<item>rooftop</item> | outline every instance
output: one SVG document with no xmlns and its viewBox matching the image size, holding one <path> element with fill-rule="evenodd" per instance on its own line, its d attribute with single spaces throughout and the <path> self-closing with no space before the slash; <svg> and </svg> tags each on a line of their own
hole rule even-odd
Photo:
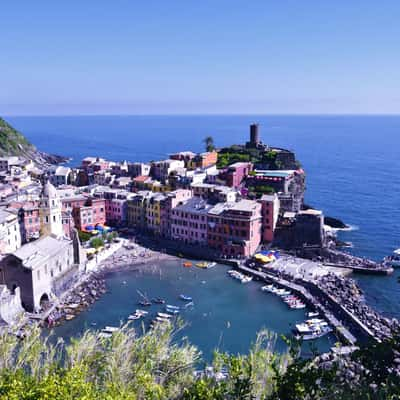
<svg viewBox="0 0 400 400">
<path fill-rule="evenodd" d="M 53 236 L 44 236 L 37 240 L 26 244 L 11 254 L 20 259 L 25 267 L 33 270 L 39 266 L 43 265 L 46 260 L 52 258 L 56 254 L 66 247 L 71 245 L 71 241 L 67 239 L 63 238 L 59 239 Z"/>
<path fill-rule="evenodd" d="M 193 213 L 197 213 L 202 214 L 207 213 L 213 206 L 209 204 L 204 200 L 198 197 L 193 197 L 189 199 L 184 203 L 176 207 L 177 210 Z"/>
</svg>

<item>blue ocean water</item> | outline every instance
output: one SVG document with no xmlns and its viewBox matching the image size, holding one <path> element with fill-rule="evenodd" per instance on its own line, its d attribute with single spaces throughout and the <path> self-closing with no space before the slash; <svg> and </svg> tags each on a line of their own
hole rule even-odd
<svg viewBox="0 0 400 400">
<path fill-rule="evenodd" d="M 102 116 L 68 117 L 11 117 L 7 120 L 20 130 L 39 148 L 45 151 L 62 154 L 73 158 L 72 164 L 78 164 L 82 158 L 89 155 L 118 160 L 132 160 L 145 161 L 164 158 L 168 153 L 180 150 L 202 151 L 204 136 L 213 135 L 217 147 L 237 143 L 244 143 L 248 137 L 248 124 L 256 122 L 260 123 L 262 139 L 265 143 L 294 150 L 307 173 L 307 203 L 324 210 L 327 215 L 341 218 L 355 229 L 340 233 L 341 238 L 353 244 L 352 251 L 356 254 L 378 260 L 400 246 L 400 116 L 247 116 Z M 385 314 L 400 317 L 399 295 L 400 291 L 396 273 L 389 277 L 356 276 L 369 302 Z"/>
</svg>

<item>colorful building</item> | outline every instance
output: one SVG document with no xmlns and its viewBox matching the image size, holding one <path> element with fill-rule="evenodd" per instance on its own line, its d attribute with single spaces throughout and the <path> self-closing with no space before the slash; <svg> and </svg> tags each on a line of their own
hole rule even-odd
<svg viewBox="0 0 400 400">
<path fill-rule="evenodd" d="M 280 202 L 278 196 L 275 194 L 271 195 L 264 195 L 258 200 L 262 207 L 262 240 L 264 243 L 268 243 L 272 242 L 274 238 L 274 234 L 279 215 L 280 207 Z"/>
<path fill-rule="evenodd" d="M 207 245 L 207 213 L 213 207 L 200 197 L 192 197 L 184 203 L 173 208 L 171 212 L 171 238 L 189 243 L 203 245 Z"/>
<path fill-rule="evenodd" d="M 220 254 L 229 257 L 247 257 L 253 254 L 257 249 L 261 241 L 261 204 L 251 200 L 241 200 L 234 203 L 219 203 L 209 210 L 208 217 L 208 245 L 222 253 Z"/>
</svg>

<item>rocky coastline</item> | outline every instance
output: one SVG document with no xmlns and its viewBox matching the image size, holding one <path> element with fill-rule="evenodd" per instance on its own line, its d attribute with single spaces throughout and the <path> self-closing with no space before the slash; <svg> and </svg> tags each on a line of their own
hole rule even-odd
<svg viewBox="0 0 400 400">
<path fill-rule="evenodd" d="M 42 323 L 51 328 L 59 325 L 66 321 L 73 319 L 81 312 L 89 307 L 106 292 L 106 283 L 104 278 L 99 274 L 92 274 L 83 282 L 69 293 L 63 300 L 47 317 Z"/>
<path fill-rule="evenodd" d="M 339 276 L 331 273 L 318 279 L 317 284 L 319 288 L 331 296 L 347 310 L 358 318 L 374 335 L 380 341 L 391 338 L 394 334 L 400 330 L 400 325 L 397 319 L 390 319 L 381 315 L 366 304 L 363 294 L 361 290 L 352 278 Z"/>
</svg>

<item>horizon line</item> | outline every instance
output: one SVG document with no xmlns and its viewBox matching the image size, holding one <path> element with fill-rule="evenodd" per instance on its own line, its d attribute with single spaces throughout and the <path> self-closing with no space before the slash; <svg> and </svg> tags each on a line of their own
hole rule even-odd
<svg viewBox="0 0 400 400">
<path fill-rule="evenodd" d="M 29 118 L 38 117 L 167 117 L 169 116 L 174 117 L 217 116 L 268 116 L 273 117 L 277 116 L 300 117 L 304 116 L 305 117 L 311 116 L 318 117 L 334 117 L 332 116 L 343 117 L 359 116 L 366 117 L 378 117 L 383 116 L 392 117 L 390 116 L 396 117 L 400 116 L 400 113 L 246 113 L 218 113 L 206 112 L 204 113 L 129 113 L 116 113 L 110 114 L 94 113 L 64 114 L 6 114 L 2 115 L 0 112 L 0 118 L 29 117 Z"/>
</svg>

